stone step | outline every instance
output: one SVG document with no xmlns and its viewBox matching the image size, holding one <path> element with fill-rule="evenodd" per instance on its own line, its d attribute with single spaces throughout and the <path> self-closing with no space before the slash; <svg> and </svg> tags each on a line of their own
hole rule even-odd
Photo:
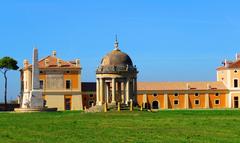
<svg viewBox="0 0 240 143">
<path fill-rule="evenodd" d="M 97 105 L 92 107 L 91 107 L 84 112 L 103 112 L 103 106 L 99 105 Z"/>
<path fill-rule="evenodd" d="M 85 110 L 85 112 L 104 112 L 104 105 L 97 105 L 90 107 L 90 108 Z M 117 111 L 118 109 L 118 105 L 114 104 L 108 104 L 107 106 L 107 110 L 110 111 Z M 120 106 L 121 110 L 129 110 L 130 107 L 129 106 L 125 104 L 121 104 Z"/>
</svg>

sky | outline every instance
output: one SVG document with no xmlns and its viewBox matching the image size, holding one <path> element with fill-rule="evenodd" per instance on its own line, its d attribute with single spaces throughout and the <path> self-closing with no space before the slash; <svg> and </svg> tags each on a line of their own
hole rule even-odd
<svg viewBox="0 0 240 143">
<path fill-rule="evenodd" d="M 146 0 L 51 0 L 2 0 L 0 3 L 0 58 L 6 56 L 10 56 L 18 61 L 18 66 L 22 68 L 24 59 L 31 60 L 32 56 L 33 46 L 39 48 L 39 59 L 50 55 L 53 50 L 57 50 L 57 56 L 64 60 L 80 59 L 82 67 L 82 81 L 95 81 L 95 71 L 101 60 L 104 55 L 113 50 L 114 46 L 115 35 L 118 35 L 119 46 L 121 50 L 129 55 L 139 71 L 138 77 L 138 81 L 216 81 L 216 68 L 219 67 L 224 59 L 234 60 L 236 52 L 240 52 L 240 1 L 236 0 Z M 20 71 L 8 71 L 8 100 L 14 99 L 20 92 Z M 0 101 L 3 101 L 4 87 L 4 80 L 3 75 L 0 75 Z"/>
</svg>

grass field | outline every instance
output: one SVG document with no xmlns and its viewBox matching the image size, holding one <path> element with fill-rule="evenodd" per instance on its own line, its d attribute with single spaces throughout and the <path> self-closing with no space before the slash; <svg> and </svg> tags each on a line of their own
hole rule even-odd
<svg viewBox="0 0 240 143">
<path fill-rule="evenodd" d="M 127 111 L 123 112 L 94 113 L 72 112 L 35 113 L 0 113 L 0 143 L 6 143 L 10 142 L 15 143 L 62 143 L 67 142 L 71 143 L 90 142 L 104 142 L 108 143 L 117 142 L 123 143 L 128 142 L 171 142 L 169 143 L 179 142 L 240 142 L 240 110 L 180 110 L 176 110 L 172 111 L 162 111 L 153 113 L 149 112 L 138 112 L 140 111 L 130 112 Z"/>
</svg>

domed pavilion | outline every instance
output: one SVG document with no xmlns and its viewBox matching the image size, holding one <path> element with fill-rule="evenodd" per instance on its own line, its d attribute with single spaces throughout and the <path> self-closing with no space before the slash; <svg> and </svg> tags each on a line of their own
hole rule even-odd
<svg viewBox="0 0 240 143">
<path fill-rule="evenodd" d="M 99 67 L 97 68 L 96 73 L 96 84 L 97 100 L 96 104 L 101 105 L 105 103 L 112 104 L 114 105 L 118 102 L 128 105 L 130 100 L 134 102 L 136 101 L 137 83 L 137 74 L 138 72 L 136 67 L 133 63 L 130 57 L 119 49 L 117 38 L 114 45 L 115 48 L 103 58 Z"/>
</svg>

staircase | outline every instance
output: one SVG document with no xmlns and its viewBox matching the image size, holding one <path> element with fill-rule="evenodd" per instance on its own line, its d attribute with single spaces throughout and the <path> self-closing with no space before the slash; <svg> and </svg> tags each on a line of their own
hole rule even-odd
<svg viewBox="0 0 240 143">
<path fill-rule="evenodd" d="M 104 111 L 104 107 L 101 105 L 95 105 L 97 106 L 93 106 L 88 109 L 85 110 L 85 112 L 103 112 Z"/>
<path fill-rule="evenodd" d="M 86 112 L 104 112 L 104 105 L 96 105 L 91 107 L 88 109 L 84 111 Z M 108 104 L 107 106 L 107 110 L 110 111 L 118 111 L 118 105 L 114 104 Z M 128 106 L 125 104 L 121 104 L 120 107 L 121 110 L 129 110 L 129 106 Z"/>
</svg>

